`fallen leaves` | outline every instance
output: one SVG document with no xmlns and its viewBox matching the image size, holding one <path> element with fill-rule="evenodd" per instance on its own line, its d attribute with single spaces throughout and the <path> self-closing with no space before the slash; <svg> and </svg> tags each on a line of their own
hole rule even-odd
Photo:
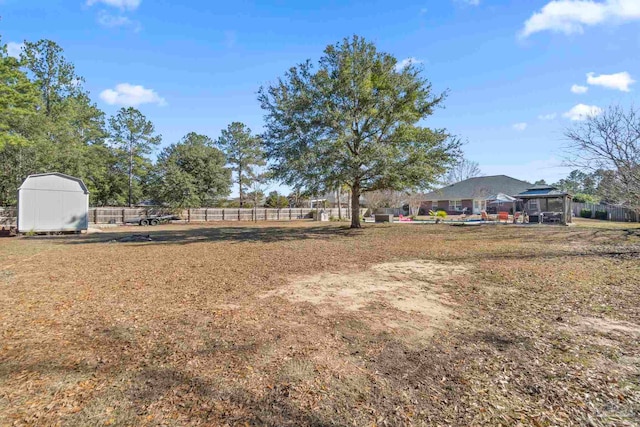
<svg viewBox="0 0 640 427">
<path fill-rule="evenodd" d="M 272 223 L 211 226 L 161 226 L 146 238 L 109 246 L 100 243 L 126 238 L 126 232 L 53 239 L 2 239 L 0 251 L 14 267 L 0 281 L 0 419 L 19 425 L 324 425 L 633 425 L 640 415 L 640 362 L 632 357 L 640 352 L 633 326 L 639 324 L 640 275 L 636 258 L 640 237 L 616 230 L 548 228 L 409 226 L 372 226 L 355 233 L 333 225 Z M 408 335 L 374 324 L 360 311 L 338 311 L 322 316 L 316 304 L 259 296 L 286 290 L 290 277 L 364 272 L 375 264 L 416 260 L 469 265 L 469 274 L 439 280 L 437 287 L 453 306 L 452 321 L 417 348 Z M 379 304 L 358 308 L 390 320 L 394 305 Z M 581 327 L 581 319 L 600 319 L 596 329 Z M 601 322 L 616 326 L 609 332 Z"/>
</svg>

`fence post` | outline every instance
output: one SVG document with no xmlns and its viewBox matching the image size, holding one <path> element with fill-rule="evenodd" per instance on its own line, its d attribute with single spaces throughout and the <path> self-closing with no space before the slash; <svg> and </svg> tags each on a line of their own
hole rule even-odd
<svg viewBox="0 0 640 427">
<path fill-rule="evenodd" d="M 222 208 L 222 221 L 226 220 L 225 219 L 225 210 L 226 209 Z"/>
<path fill-rule="evenodd" d="M 187 220 L 190 224 L 191 220 L 191 210 L 189 207 L 187 210 L 187 218 L 188 218 Z"/>
<path fill-rule="evenodd" d="M 240 217 L 240 210 L 239 208 L 237 214 L 238 212 L 238 220 L 239 222 L 241 218 Z"/>
<path fill-rule="evenodd" d="M 125 221 L 125 210 L 123 207 L 122 212 L 122 222 L 124 225 Z"/>
<path fill-rule="evenodd" d="M 279 222 L 280 218 L 280 210 L 282 209 L 278 208 L 277 211 L 277 219 Z"/>
<path fill-rule="evenodd" d="M 94 224 L 97 224 L 98 222 L 98 208 L 94 208 Z"/>
</svg>

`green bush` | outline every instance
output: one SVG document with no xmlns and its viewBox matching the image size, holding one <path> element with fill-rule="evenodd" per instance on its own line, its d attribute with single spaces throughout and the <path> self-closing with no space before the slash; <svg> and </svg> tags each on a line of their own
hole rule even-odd
<svg viewBox="0 0 640 427">
<path fill-rule="evenodd" d="M 592 214 L 592 211 L 589 209 L 581 209 L 580 213 L 580 217 L 585 218 L 591 218 Z"/>
<path fill-rule="evenodd" d="M 595 214 L 595 218 L 601 220 L 608 220 L 608 212 L 606 211 L 596 211 Z"/>
<path fill-rule="evenodd" d="M 598 201 L 596 197 L 592 195 L 588 194 L 580 193 L 578 193 L 573 196 L 573 201 L 577 203 L 597 203 Z"/>
</svg>

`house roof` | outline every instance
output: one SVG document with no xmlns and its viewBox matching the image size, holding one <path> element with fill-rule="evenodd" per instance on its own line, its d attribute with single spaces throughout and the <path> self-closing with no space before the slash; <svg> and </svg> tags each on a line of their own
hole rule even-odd
<svg viewBox="0 0 640 427">
<path fill-rule="evenodd" d="M 429 193 L 425 194 L 425 200 L 452 200 L 475 199 L 484 199 L 491 195 L 495 195 L 501 193 L 508 195 L 512 195 L 520 193 L 530 188 L 533 184 L 504 175 L 497 175 L 493 176 L 487 176 L 470 178 Z"/>
</svg>

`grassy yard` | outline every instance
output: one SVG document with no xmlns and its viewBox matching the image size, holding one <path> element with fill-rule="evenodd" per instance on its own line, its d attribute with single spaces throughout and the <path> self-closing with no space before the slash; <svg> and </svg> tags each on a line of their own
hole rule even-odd
<svg viewBox="0 0 640 427">
<path fill-rule="evenodd" d="M 637 425 L 640 419 L 640 228 L 631 224 L 615 227 L 582 220 L 577 227 L 531 226 L 369 225 L 363 230 L 349 230 L 338 224 L 281 223 L 166 226 L 150 229 L 127 227 L 114 232 L 71 237 L 0 239 L 0 425 L 165 425 L 371 426 L 422 425 L 564 425 Z M 129 236 L 149 232 L 151 240 Z"/>
</svg>

